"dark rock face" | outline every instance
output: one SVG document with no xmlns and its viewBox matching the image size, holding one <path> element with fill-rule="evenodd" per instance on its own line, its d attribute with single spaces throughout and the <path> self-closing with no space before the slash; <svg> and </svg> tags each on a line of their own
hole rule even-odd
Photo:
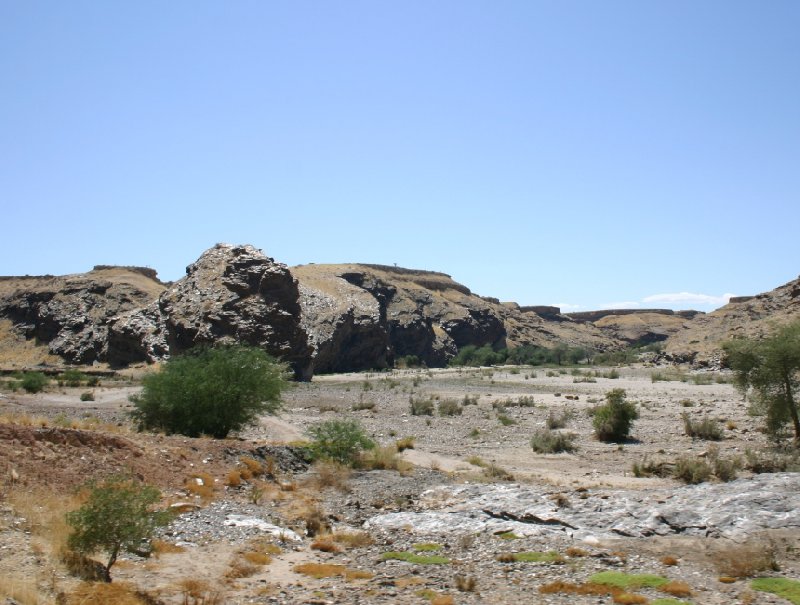
<svg viewBox="0 0 800 605">
<path fill-rule="evenodd" d="M 505 342 L 505 328 L 501 318 L 494 309 L 496 305 L 470 293 L 468 289 L 440 273 L 420 271 L 376 265 L 311 265 L 292 269 L 300 283 L 303 325 L 316 349 L 315 370 L 319 372 L 337 372 L 389 367 L 398 356 L 414 355 L 429 366 L 442 366 L 456 354 L 458 348 L 468 344 L 502 346 Z"/>
<path fill-rule="evenodd" d="M 26 337 L 47 344 L 50 352 L 73 364 L 87 364 L 104 360 L 107 350 L 108 325 L 114 316 L 149 303 L 163 287 L 155 278 L 122 268 L 104 266 L 86 274 L 60 277 L 16 278 L 16 288 L 4 296 L 0 296 L 0 316 L 11 320 L 16 330 Z"/>
<path fill-rule="evenodd" d="M 156 301 L 145 307 L 122 315 L 110 322 L 107 360 L 114 365 L 123 365 L 136 361 L 155 361 L 202 344 L 236 342 L 257 346 L 290 364 L 297 378 L 306 379 L 312 375 L 311 350 L 305 331 L 299 326 L 300 314 L 298 286 L 285 265 L 276 262 L 253 247 L 219 244 L 204 253 L 197 261 L 186 268 L 187 275 L 170 286 Z"/>
</svg>

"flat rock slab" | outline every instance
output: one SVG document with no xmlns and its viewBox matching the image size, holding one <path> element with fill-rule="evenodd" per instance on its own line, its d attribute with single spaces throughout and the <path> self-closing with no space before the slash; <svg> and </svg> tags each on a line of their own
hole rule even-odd
<svg viewBox="0 0 800 605">
<path fill-rule="evenodd" d="M 391 513 L 375 516 L 365 523 L 366 528 L 392 530 L 403 529 L 420 535 L 463 533 L 499 533 L 511 531 L 520 536 L 544 536 L 555 533 L 590 542 L 613 537 L 639 537 L 681 535 L 700 537 L 724 537 L 737 540 L 764 529 L 800 529 L 800 474 L 780 473 L 759 475 L 722 484 L 706 484 L 654 490 L 597 490 L 566 493 L 528 485 L 461 485 L 436 487 L 421 494 L 417 511 Z"/>
</svg>

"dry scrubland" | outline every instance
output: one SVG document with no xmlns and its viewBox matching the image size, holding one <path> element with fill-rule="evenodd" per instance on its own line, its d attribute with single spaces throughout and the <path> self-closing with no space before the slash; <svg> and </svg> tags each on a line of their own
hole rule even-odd
<svg viewBox="0 0 800 605">
<path fill-rule="evenodd" d="M 127 420 L 128 396 L 137 390 L 135 375 L 103 378 L 98 387 L 52 385 L 36 396 L 10 389 L 6 380 L 0 398 L 0 471 L 3 477 L 0 510 L 0 594 L 8 604 L 63 603 L 420 603 L 653 603 L 658 605 L 793 602 L 753 588 L 750 577 L 800 578 L 797 531 L 758 532 L 731 540 L 688 532 L 643 538 L 569 536 L 569 532 L 522 535 L 507 531 L 464 532 L 445 525 L 426 536 L 413 522 L 388 530 L 372 520 L 391 513 L 422 513 L 450 504 L 422 492 L 437 486 L 522 486 L 534 490 L 559 513 L 588 498 L 620 503 L 637 496 L 654 500 L 685 485 L 671 475 L 679 459 L 747 462 L 746 451 L 762 452 L 770 444 L 739 394 L 721 376 L 639 366 L 610 369 L 499 368 L 396 371 L 384 373 L 320 376 L 285 393 L 285 412 L 224 441 L 135 433 Z M 184 512 L 160 533 L 151 558 L 124 555 L 112 570 L 112 585 L 83 582 L 71 574 L 62 557 L 68 530 L 62 515 L 81 501 L 75 489 L 88 477 L 126 471 L 161 489 L 165 504 Z M 294 447 L 315 423 L 341 417 L 357 418 L 383 449 L 357 470 L 304 461 Z M 629 441 L 619 444 L 596 440 L 589 411 L 615 388 L 623 388 L 640 411 Z M 572 453 L 534 453 L 530 441 L 536 431 L 564 423 L 556 432 L 574 434 Z M 705 420 L 721 434 L 716 442 L 687 435 L 683 413 L 697 426 Z M 411 415 L 411 400 L 421 409 L 432 407 L 433 415 Z M 245 527 L 254 518 L 282 529 Z M 650 469 L 669 476 L 640 476 Z M 88 390 L 95 399 L 80 401 Z"/>
</svg>

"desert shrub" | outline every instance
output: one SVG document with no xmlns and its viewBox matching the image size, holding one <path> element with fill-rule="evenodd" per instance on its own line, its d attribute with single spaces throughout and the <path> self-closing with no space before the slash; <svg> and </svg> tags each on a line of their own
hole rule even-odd
<svg viewBox="0 0 800 605">
<path fill-rule="evenodd" d="M 713 562 L 720 574 L 728 577 L 739 578 L 752 577 L 761 573 L 780 570 L 777 562 L 775 545 L 770 541 L 757 538 L 753 538 L 743 543 L 726 543 L 712 551 Z"/>
<path fill-rule="evenodd" d="M 83 373 L 75 369 L 71 369 L 62 373 L 58 378 L 59 383 L 62 383 L 69 387 L 76 387 L 81 386 L 81 384 L 88 379 Z"/>
<path fill-rule="evenodd" d="M 413 416 L 419 416 L 423 415 L 432 416 L 434 411 L 434 404 L 432 399 L 414 398 L 412 395 L 409 399 L 410 403 L 410 411 Z"/>
<path fill-rule="evenodd" d="M 712 476 L 712 468 L 706 461 L 700 458 L 692 457 L 679 457 L 675 464 L 674 475 L 675 478 L 683 481 L 688 484 L 698 484 L 706 481 Z"/>
<path fill-rule="evenodd" d="M 461 415 L 463 411 L 462 407 L 457 400 L 450 399 L 446 399 L 439 402 L 438 407 L 438 412 L 440 416 L 450 416 Z"/>
<path fill-rule="evenodd" d="M 46 387 L 49 382 L 47 376 L 40 372 L 26 372 L 21 376 L 20 385 L 27 393 L 39 393 Z"/>
<path fill-rule="evenodd" d="M 598 439 L 605 442 L 617 442 L 624 441 L 629 435 L 632 423 L 639 417 L 635 404 L 626 400 L 626 393 L 624 389 L 614 389 L 606 393 L 606 404 L 595 408 L 593 422 L 595 433 Z"/>
<path fill-rule="evenodd" d="M 376 407 L 376 402 L 369 400 L 364 400 L 362 395 L 359 401 L 353 404 L 351 408 L 353 411 L 374 410 Z"/>
<path fill-rule="evenodd" d="M 641 462 L 634 462 L 632 465 L 632 472 L 634 476 L 638 478 L 655 476 L 662 477 L 667 477 L 673 475 L 673 466 L 667 462 L 651 460 L 645 455 Z"/>
<path fill-rule="evenodd" d="M 120 552 L 142 552 L 144 542 L 146 549 L 156 528 L 169 520 L 169 514 L 162 512 L 153 512 L 152 507 L 160 500 L 160 492 L 155 488 L 123 477 L 112 477 L 99 484 L 93 482 L 88 484 L 89 495 L 86 502 L 77 510 L 67 513 L 66 519 L 72 530 L 68 538 L 68 547 L 79 554 L 89 554 L 102 550 L 110 556 L 104 566 L 105 581 L 110 582 L 110 569 L 115 563 Z"/>
<path fill-rule="evenodd" d="M 395 444 L 398 452 L 401 452 L 407 449 L 414 449 L 415 445 L 415 437 L 409 436 L 410 437 L 405 437 L 397 440 Z"/>
<path fill-rule="evenodd" d="M 94 392 L 88 391 L 83 393 L 80 396 L 80 400 L 84 402 L 90 401 L 94 401 L 95 400 L 94 396 Z"/>
<path fill-rule="evenodd" d="M 135 409 L 132 415 L 141 429 L 159 429 L 171 433 L 178 433 L 193 437 L 207 434 L 217 438 L 222 438 L 252 422 L 261 414 L 274 414 L 280 407 L 280 394 L 287 384 L 285 377 L 286 368 L 260 349 L 238 345 L 209 348 L 199 348 L 169 360 L 159 372 L 144 376 L 142 393 L 132 397 Z"/>
<path fill-rule="evenodd" d="M 570 420 L 574 417 L 574 412 L 571 410 L 565 410 L 560 414 L 556 414 L 551 410 L 546 421 L 546 427 L 551 430 L 565 428 Z"/>
<path fill-rule="evenodd" d="M 313 441 L 310 447 L 312 455 L 315 459 L 327 459 L 351 466 L 356 463 L 359 455 L 362 451 L 374 448 L 375 444 L 367 435 L 361 425 L 356 420 L 330 420 L 308 429 Z"/>
<path fill-rule="evenodd" d="M 478 404 L 479 396 L 477 395 L 473 395 L 465 394 L 462 400 L 462 406 L 476 405 Z"/>
<path fill-rule="evenodd" d="M 516 420 L 503 413 L 498 413 L 497 418 L 501 425 L 506 426 L 512 426 L 517 424 Z"/>
<path fill-rule="evenodd" d="M 564 433 L 547 429 L 540 429 L 535 432 L 531 438 L 531 446 L 534 452 L 539 453 L 548 453 L 571 452 L 575 449 L 574 442 L 576 435 L 569 433 Z"/>
<path fill-rule="evenodd" d="M 800 453 L 796 450 L 786 453 L 778 451 L 755 451 L 749 448 L 745 450 L 745 468 L 756 474 L 762 473 L 789 472 L 800 472 Z"/>
<path fill-rule="evenodd" d="M 723 436 L 722 430 L 718 423 L 712 419 L 706 417 L 698 421 L 693 420 L 688 413 L 684 412 L 681 416 L 684 424 L 684 430 L 686 435 L 694 438 L 717 441 L 721 440 Z"/>
<path fill-rule="evenodd" d="M 418 368 L 424 365 L 420 360 L 417 355 L 410 354 L 408 355 L 402 356 L 395 359 L 395 367 L 400 368 Z"/>
<path fill-rule="evenodd" d="M 738 471 L 741 469 L 742 465 L 739 458 L 731 459 L 717 456 L 711 459 L 712 468 L 714 474 L 720 481 L 727 482 L 731 481 L 737 478 Z"/>
</svg>

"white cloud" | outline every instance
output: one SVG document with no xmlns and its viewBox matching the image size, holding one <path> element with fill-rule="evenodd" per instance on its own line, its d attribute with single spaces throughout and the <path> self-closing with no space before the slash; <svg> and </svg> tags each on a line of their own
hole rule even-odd
<svg viewBox="0 0 800 605">
<path fill-rule="evenodd" d="M 566 312 L 573 311 L 583 308 L 583 305 L 578 304 L 562 303 L 553 303 L 549 306 L 552 306 L 560 308 L 562 312 Z"/>
<path fill-rule="evenodd" d="M 725 305 L 734 294 L 728 293 L 718 296 L 686 292 L 668 293 L 651 295 L 644 298 L 642 302 L 650 304 L 653 303 L 659 304 L 700 306 L 713 307 L 719 307 Z"/>
<path fill-rule="evenodd" d="M 632 301 L 624 301 L 620 302 L 616 302 L 608 303 L 601 305 L 600 309 L 608 310 L 613 309 L 618 309 L 637 308 L 641 306 L 640 302 Z"/>
</svg>

